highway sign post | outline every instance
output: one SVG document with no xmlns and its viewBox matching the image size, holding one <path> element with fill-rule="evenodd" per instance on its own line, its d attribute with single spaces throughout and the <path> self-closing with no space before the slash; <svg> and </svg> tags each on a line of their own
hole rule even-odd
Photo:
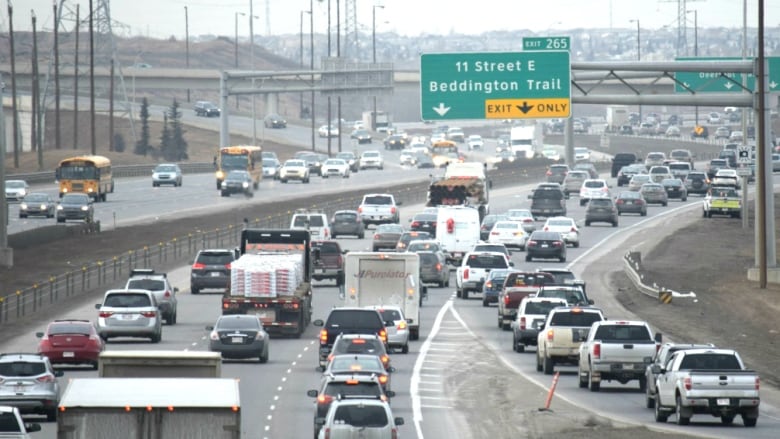
<svg viewBox="0 0 780 439">
<path fill-rule="evenodd" d="M 556 118 L 565 118 L 571 115 L 571 82 L 570 55 L 568 51 L 532 51 L 534 52 L 422 54 L 420 63 L 421 113 L 422 120 Z"/>
<path fill-rule="evenodd" d="M 736 93 L 743 92 L 741 74 L 737 73 L 699 72 L 674 72 L 675 81 L 675 93 L 691 93 L 688 89 L 698 92 Z M 769 92 L 780 92 L 780 57 L 766 57 L 768 62 Z M 715 62 L 730 61 L 738 61 L 742 59 L 738 57 L 677 57 L 675 61 L 711 61 Z M 752 92 L 756 90 L 754 74 L 747 74 L 746 88 Z"/>
<path fill-rule="evenodd" d="M 549 37 L 522 37 L 522 45 L 523 51 L 535 51 L 558 50 L 564 50 L 569 51 L 571 48 L 571 38 L 568 36 L 553 36 Z"/>
</svg>

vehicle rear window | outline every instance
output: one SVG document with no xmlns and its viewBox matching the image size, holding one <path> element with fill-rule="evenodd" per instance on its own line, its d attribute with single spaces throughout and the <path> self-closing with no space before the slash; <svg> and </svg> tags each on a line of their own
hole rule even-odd
<svg viewBox="0 0 780 439">
<path fill-rule="evenodd" d="M 550 321 L 550 326 L 565 326 L 590 327 L 595 322 L 603 320 L 600 314 L 593 312 L 580 312 L 565 311 L 561 312 L 556 312 L 552 317 Z"/>
<path fill-rule="evenodd" d="M 508 274 L 504 284 L 505 287 L 539 286 L 549 282 L 552 276 L 535 273 L 511 273 Z"/>
<path fill-rule="evenodd" d="M 598 328 L 594 338 L 607 342 L 649 341 L 653 341 L 651 335 L 645 326 L 633 325 L 603 325 Z"/>
<path fill-rule="evenodd" d="M 472 268 L 483 268 L 487 269 L 500 268 L 506 268 L 508 267 L 506 259 L 503 255 L 477 254 L 477 255 L 471 254 L 468 259 L 466 265 Z"/>
<path fill-rule="evenodd" d="M 608 207 L 612 204 L 610 200 L 608 199 L 592 199 L 589 204 L 595 207 Z"/>
<path fill-rule="evenodd" d="M 46 367 L 44 363 L 39 361 L 17 361 L 15 362 L 8 362 L 0 363 L 0 376 L 9 377 L 25 377 L 41 375 L 46 372 Z"/>
<path fill-rule="evenodd" d="M 703 370 L 740 370 L 742 369 L 737 359 L 734 355 L 724 354 L 713 354 L 706 354 L 686 355 L 682 361 L 679 368 L 681 370 L 692 370 L 696 369 Z"/>
<path fill-rule="evenodd" d="M 374 205 L 389 205 L 393 203 L 391 197 L 385 196 L 366 196 L 364 200 L 363 204 Z"/>
<path fill-rule="evenodd" d="M 375 311 L 365 311 L 349 310 L 351 311 L 344 312 L 332 311 L 328 319 L 327 326 L 333 328 L 345 327 L 363 329 L 375 330 L 382 327 L 381 319 Z"/>
<path fill-rule="evenodd" d="M 605 183 L 601 181 L 588 181 L 584 182 L 584 187 L 589 188 L 601 188 L 605 186 Z"/>
<path fill-rule="evenodd" d="M 356 338 L 357 339 L 345 338 L 347 339 L 342 339 L 334 346 L 333 351 L 336 354 L 378 354 L 382 352 L 382 342 L 376 339 Z"/>
<path fill-rule="evenodd" d="M 547 241 L 552 240 L 561 240 L 561 235 L 556 232 L 533 232 L 529 239 L 532 240 L 543 240 Z"/>
<path fill-rule="evenodd" d="M 419 253 L 420 260 L 421 264 L 434 264 L 439 263 L 439 259 L 435 254 L 431 253 Z"/>
<path fill-rule="evenodd" d="M 397 321 L 402 319 L 401 313 L 397 310 L 393 309 L 382 309 L 384 310 L 379 310 L 381 316 L 384 321 Z"/>
<path fill-rule="evenodd" d="M 107 297 L 103 305 L 109 307 L 129 308 L 134 307 L 147 307 L 151 306 L 151 302 L 148 296 L 144 294 L 122 293 L 124 294 L 112 294 Z"/>
<path fill-rule="evenodd" d="M 652 154 L 648 154 L 647 158 L 653 160 L 661 160 L 665 158 L 664 154 L 658 153 L 650 153 Z"/>
<path fill-rule="evenodd" d="M 438 219 L 436 214 L 419 214 L 414 216 L 413 220 L 417 221 L 421 221 L 434 222 Z"/>
<path fill-rule="evenodd" d="M 5 412 L 0 414 L 0 432 L 19 433 L 21 432 L 20 424 L 15 416 L 12 412 Z"/>
<path fill-rule="evenodd" d="M 196 262 L 208 265 L 225 265 L 229 264 L 234 260 L 232 254 L 228 253 L 206 253 L 204 252 L 199 255 Z"/>
<path fill-rule="evenodd" d="M 540 302 L 530 302 L 526 304 L 525 310 L 525 314 L 530 315 L 547 315 L 553 308 L 561 306 L 565 306 L 561 302 L 551 301 L 544 301 Z"/>
<path fill-rule="evenodd" d="M 341 213 L 337 213 L 334 217 L 336 221 L 356 221 L 357 217 L 357 213 L 350 213 L 345 212 Z"/>
<path fill-rule="evenodd" d="M 154 279 L 132 279 L 128 281 L 127 289 L 143 289 L 153 291 L 165 290 L 165 284 L 163 281 Z"/>
<path fill-rule="evenodd" d="M 615 160 L 618 161 L 636 161 L 636 156 L 633 154 L 619 153 L 615 155 Z"/>
<path fill-rule="evenodd" d="M 532 197 L 533 200 L 544 199 L 560 200 L 564 197 L 563 193 L 559 190 L 553 189 L 536 189 L 533 193 Z"/>
<path fill-rule="evenodd" d="M 62 323 L 55 323 L 50 325 L 48 331 L 50 335 L 70 334 L 83 335 L 90 335 L 91 331 L 90 325 L 87 323 L 80 324 Z"/>
<path fill-rule="evenodd" d="M 238 318 L 234 317 L 228 317 L 226 318 L 221 318 L 218 323 L 216 327 L 220 330 L 249 329 L 259 329 L 260 325 L 258 319 L 251 317 Z"/>
<path fill-rule="evenodd" d="M 336 254 L 340 253 L 340 247 L 338 243 L 332 242 L 316 242 L 312 243 L 312 247 L 320 248 L 320 254 Z"/>
<path fill-rule="evenodd" d="M 360 395 L 369 396 L 379 396 L 382 394 L 379 385 L 375 382 L 360 382 L 352 384 L 341 382 L 333 382 L 328 385 L 324 391 L 325 395 L 334 396 L 334 397 L 339 395 L 348 396 Z"/>
<path fill-rule="evenodd" d="M 296 215 L 293 222 L 293 227 L 306 227 L 306 221 L 310 222 L 308 223 L 309 227 L 323 227 L 324 225 L 323 219 L 322 215 Z"/>
<path fill-rule="evenodd" d="M 387 413 L 383 406 L 373 405 L 342 405 L 338 407 L 334 415 L 334 421 L 337 423 L 350 425 L 354 427 L 359 427 L 378 428 L 387 426 L 388 422 Z"/>
</svg>

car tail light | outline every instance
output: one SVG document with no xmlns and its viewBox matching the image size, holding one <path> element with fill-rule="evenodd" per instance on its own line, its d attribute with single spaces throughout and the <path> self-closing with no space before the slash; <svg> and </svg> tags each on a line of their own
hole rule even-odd
<svg viewBox="0 0 780 439">
<path fill-rule="evenodd" d="M 525 223 L 532 223 L 534 221 L 533 218 L 524 218 L 523 221 Z"/>
<path fill-rule="evenodd" d="M 537 241 L 533 240 L 529 240 L 531 241 L 528 241 L 527 246 L 533 246 L 537 245 Z"/>
<path fill-rule="evenodd" d="M 509 297 L 508 295 L 504 295 L 503 299 L 505 307 L 506 306 L 508 306 L 510 301 Z"/>
<path fill-rule="evenodd" d="M 381 329 L 383 330 L 380 330 L 379 335 L 381 339 L 384 343 L 387 343 L 387 333 L 385 329 Z"/>
<path fill-rule="evenodd" d="M 225 268 L 228 270 L 232 269 L 231 268 L 231 263 L 227 263 L 229 264 L 225 264 Z"/>
<path fill-rule="evenodd" d="M 171 297 L 171 292 L 168 290 L 166 290 L 164 294 L 164 297 L 169 298 Z"/>
<path fill-rule="evenodd" d="M 594 343 L 593 347 L 593 351 L 592 356 L 594 359 L 600 359 L 600 351 L 601 347 L 600 343 Z"/>
<path fill-rule="evenodd" d="M 114 313 L 109 311 L 103 311 L 99 312 L 99 317 L 103 318 L 107 318 L 111 317 Z"/>
<path fill-rule="evenodd" d="M 42 383 L 50 383 L 55 382 L 55 378 L 54 375 L 49 374 L 45 374 L 35 379 L 37 382 Z"/>
<path fill-rule="evenodd" d="M 554 331 L 555 330 L 551 329 L 547 331 L 547 335 L 546 336 L 548 341 L 551 342 L 554 340 Z"/>
<path fill-rule="evenodd" d="M 196 262 L 192 265 L 192 269 L 196 270 L 200 270 L 205 268 L 206 266 L 205 264 L 197 262 Z"/>
<path fill-rule="evenodd" d="M 554 241 L 553 244 L 554 247 L 560 247 L 564 244 L 560 241 Z"/>
<path fill-rule="evenodd" d="M 519 321 L 519 325 L 521 330 L 525 330 L 526 328 L 526 319 L 523 315 L 523 317 L 521 317 Z"/>
<path fill-rule="evenodd" d="M 437 271 L 441 271 L 442 270 L 442 266 L 441 263 L 437 263 L 436 265 L 436 269 Z"/>
<path fill-rule="evenodd" d="M 212 331 L 210 334 L 210 340 L 216 341 L 219 340 L 219 335 L 216 331 Z"/>
<path fill-rule="evenodd" d="M 376 240 L 380 238 L 380 235 L 378 234 L 374 234 L 373 239 L 374 239 Z"/>
<path fill-rule="evenodd" d="M 521 231 L 517 231 L 512 233 L 514 234 L 512 235 L 517 236 L 523 236 L 523 232 Z"/>
<path fill-rule="evenodd" d="M 400 321 L 400 323 L 398 325 L 398 329 L 400 329 L 402 330 L 407 328 L 407 325 L 406 321 Z"/>
<path fill-rule="evenodd" d="M 157 312 L 155 311 L 143 311 L 145 312 L 141 312 L 141 315 L 148 318 L 152 318 L 157 316 Z"/>
<path fill-rule="evenodd" d="M 359 212 L 357 213 L 361 213 L 363 212 L 363 208 L 361 205 L 360 207 L 358 207 L 357 211 Z"/>
<path fill-rule="evenodd" d="M 416 228 L 421 226 L 420 222 L 418 221 L 413 221 L 410 226 L 412 228 Z"/>
<path fill-rule="evenodd" d="M 552 174 L 551 170 L 547 170 L 546 174 L 547 176 L 551 176 Z"/>
<path fill-rule="evenodd" d="M 320 394 L 317 398 L 318 405 L 319 404 L 329 404 L 333 401 L 333 397 L 329 395 Z"/>
<path fill-rule="evenodd" d="M 622 199 L 618 199 L 616 202 L 617 205 L 619 205 L 623 204 L 624 201 Z"/>
<path fill-rule="evenodd" d="M 492 236 L 496 236 L 500 235 L 500 232 L 496 231 L 492 231 L 491 234 Z"/>
<path fill-rule="evenodd" d="M 463 270 L 463 280 L 468 280 L 469 278 L 469 269 L 467 268 Z"/>
<path fill-rule="evenodd" d="M 758 391 L 760 387 L 760 378 L 757 376 L 756 375 L 755 382 L 755 390 Z"/>
<path fill-rule="evenodd" d="M 383 365 L 386 367 L 389 363 L 390 358 L 389 357 L 389 356 L 385 354 L 380 357 Z"/>
<path fill-rule="evenodd" d="M 576 227 L 572 227 L 570 231 L 571 232 L 577 232 L 577 231 Z"/>
<path fill-rule="evenodd" d="M 609 191 L 608 187 L 605 186 L 601 188 L 602 193 L 603 192 L 607 192 Z"/>
<path fill-rule="evenodd" d="M 391 213 L 394 214 L 397 212 L 397 208 L 396 207 L 392 207 L 391 209 Z"/>
<path fill-rule="evenodd" d="M 492 289 L 493 285 L 492 281 L 488 280 L 487 282 L 486 280 L 484 287 L 487 289 Z"/>
<path fill-rule="evenodd" d="M 542 229 L 545 231 L 549 231 L 549 227 L 547 226 L 546 226 Z"/>
<path fill-rule="evenodd" d="M 395 428 L 395 427 L 391 429 L 391 439 L 398 439 L 398 435 L 397 428 Z"/>
<path fill-rule="evenodd" d="M 692 382 L 690 377 L 685 377 L 684 380 L 684 388 L 688 391 L 690 391 L 692 387 Z"/>
<path fill-rule="evenodd" d="M 323 344 L 327 344 L 328 340 L 328 334 L 327 330 L 323 329 L 320 332 L 320 343 Z"/>
<path fill-rule="evenodd" d="M 384 374 L 378 377 L 380 384 L 387 384 L 388 380 L 388 376 Z"/>
</svg>

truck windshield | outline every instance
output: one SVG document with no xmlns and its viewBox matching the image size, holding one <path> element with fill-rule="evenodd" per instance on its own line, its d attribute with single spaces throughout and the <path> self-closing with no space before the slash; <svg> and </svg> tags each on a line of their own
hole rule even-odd
<svg viewBox="0 0 780 439">
<path fill-rule="evenodd" d="M 701 370 L 743 370 L 735 355 L 725 354 L 708 353 L 706 354 L 694 354 L 686 355 L 682 361 L 679 368 L 681 370 L 692 370 L 696 369 Z"/>
<path fill-rule="evenodd" d="M 594 322 L 603 320 L 600 314 L 595 312 L 576 312 L 572 311 L 570 312 L 558 312 L 553 315 L 550 322 L 550 326 L 591 327 Z"/>
<path fill-rule="evenodd" d="M 506 259 L 503 255 L 470 255 L 466 264 L 468 267 L 475 268 L 485 268 L 489 269 L 498 268 L 506 268 L 508 267 Z"/>
<path fill-rule="evenodd" d="M 390 197 L 384 196 L 366 196 L 364 200 L 364 204 L 371 205 L 391 205 L 392 201 Z"/>
<path fill-rule="evenodd" d="M 19 422 L 13 412 L 5 412 L 0 414 L 0 432 L 6 433 L 7 432 L 11 432 L 20 433 L 21 431 Z"/>
</svg>

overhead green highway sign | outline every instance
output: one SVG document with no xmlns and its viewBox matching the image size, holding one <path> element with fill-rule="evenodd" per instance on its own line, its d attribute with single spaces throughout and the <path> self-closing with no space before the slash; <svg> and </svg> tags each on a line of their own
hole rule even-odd
<svg viewBox="0 0 780 439">
<path fill-rule="evenodd" d="M 564 50 L 571 50 L 571 38 L 568 36 L 552 36 L 548 37 L 522 37 L 522 47 L 524 51 Z"/>
<path fill-rule="evenodd" d="M 738 73 L 696 72 L 674 72 L 676 93 L 690 93 L 691 90 L 700 93 L 713 93 L 746 92 L 742 87 L 742 74 Z M 767 57 L 768 64 L 769 86 L 769 92 L 780 92 L 780 57 Z M 715 63 L 726 61 L 738 61 L 742 59 L 738 57 L 677 57 L 675 61 L 711 61 Z M 755 76 L 748 73 L 745 87 L 752 92 L 756 90 Z"/>
<path fill-rule="evenodd" d="M 535 51 L 531 52 L 454 53 L 423 54 L 420 61 L 421 111 L 422 120 L 554 118 L 569 117 L 571 113 L 570 64 L 570 55 L 568 51 Z"/>
</svg>

